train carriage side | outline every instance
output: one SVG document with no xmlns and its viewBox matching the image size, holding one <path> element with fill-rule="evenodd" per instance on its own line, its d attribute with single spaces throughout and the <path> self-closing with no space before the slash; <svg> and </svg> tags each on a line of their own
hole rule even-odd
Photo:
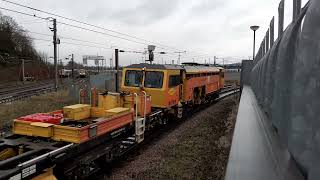
<svg viewBox="0 0 320 180">
<path fill-rule="evenodd" d="M 185 90 L 184 101 L 187 102 L 191 102 L 194 104 L 200 104 L 204 102 L 208 97 L 211 98 L 216 98 L 220 90 L 223 86 L 223 81 L 221 78 L 221 74 L 222 68 L 220 71 L 220 69 L 216 67 L 200 66 L 185 66 L 186 75 L 186 79 L 184 83 L 184 92 Z"/>
</svg>

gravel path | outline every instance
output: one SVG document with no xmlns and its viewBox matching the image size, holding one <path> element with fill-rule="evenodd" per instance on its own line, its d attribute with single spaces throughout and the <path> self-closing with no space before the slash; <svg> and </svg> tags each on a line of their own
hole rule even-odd
<svg viewBox="0 0 320 180">
<path fill-rule="evenodd" d="M 112 170 L 112 176 L 106 176 L 102 179 L 223 179 L 230 149 L 232 136 L 234 127 L 237 108 L 237 103 L 234 98 L 230 97 L 206 109 L 190 118 L 172 131 L 162 134 L 160 138 L 140 149 L 139 154 L 128 160 Z"/>
</svg>

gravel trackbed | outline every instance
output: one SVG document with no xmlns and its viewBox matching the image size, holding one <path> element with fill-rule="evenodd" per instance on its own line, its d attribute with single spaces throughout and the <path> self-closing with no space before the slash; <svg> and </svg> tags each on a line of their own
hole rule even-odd
<svg viewBox="0 0 320 180">
<path fill-rule="evenodd" d="M 219 180 L 224 179 L 224 176 L 229 154 L 238 105 L 236 97 L 230 97 L 209 107 L 190 118 L 173 130 L 168 132 L 164 132 L 161 136 L 150 143 L 139 149 L 137 155 L 128 158 L 117 167 L 113 168 L 111 174 L 106 175 L 101 179 L 217 179 Z"/>
</svg>

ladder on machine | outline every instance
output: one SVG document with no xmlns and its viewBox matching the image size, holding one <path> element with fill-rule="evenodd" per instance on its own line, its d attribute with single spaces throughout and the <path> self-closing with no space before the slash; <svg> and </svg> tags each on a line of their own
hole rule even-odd
<svg viewBox="0 0 320 180">
<path fill-rule="evenodd" d="M 144 139 L 145 125 L 145 118 L 138 118 L 137 120 L 136 118 L 135 125 L 135 138 L 137 143 L 141 143 Z"/>
</svg>

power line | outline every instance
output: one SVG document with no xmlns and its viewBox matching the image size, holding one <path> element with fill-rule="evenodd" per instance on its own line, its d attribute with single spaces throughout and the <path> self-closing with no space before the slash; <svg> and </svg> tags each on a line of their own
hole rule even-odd
<svg viewBox="0 0 320 180">
<path fill-rule="evenodd" d="M 112 37 L 121 39 L 133 42 L 140 44 L 146 45 L 150 45 L 148 43 L 144 43 L 142 42 L 136 41 L 129 39 L 114 35 L 98 31 L 91 29 L 86 28 L 74 25 L 73 25 L 66 23 L 58 21 L 60 22 L 58 23 L 65 25 L 76 28 L 93 32 L 100 34 L 107 35 L 105 36 L 110 36 Z M 50 18 L 44 18 L 34 15 L 22 12 L 9 9 L 1 7 L 0 8 L 1 9 L 2 9 L 13 12 L 20 14 L 27 15 L 27 16 L 36 17 L 42 19 L 48 20 Z M 161 49 L 166 49 L 164 48 L 158 47 Z"/>
<path fill-rule="evenodd" d="M 163 44 L 151 41 L 131 35 L 123 33 L 117 31 L 102 27 L 88 23 L 84 22 L 74 19 L 63 16 L 49 12 L 38 9 L 28 6 L 14 2 L 6 0 L 2 0 L 2 1 L 22 7 L 26 8 L 43 13 L 45 13 L 54 16 L 58 17 L 71 21 L 75 22 L 89 26 L 105 30 L 106 31 L 114 33 L 125 36 L 135 39 L 140 40 L 154 44 L 158 45 L 172 49 L 179 50 L 180 52 L 180 49 L 179 49 L 165 45 L 163 45 Z"/>
<path fill-rule="evenodd" d="M 1 9 L 8 11 L 13 12 L 24 15 L 28 16 L 33 17 L 39 18 L 45 20 L 49 20 L 49 18 L 45 18 L 37 16 L 34 14 L 30 14 L 18 11 L 14 10 L 1 7 L 0 8 Z"/>
<path fill-rule="evenodd" d="M 60 39 L 67 39 L 76 41 L 90 43 L 104 46 L 105 45 L 107 44 L 104 44 L 91 41 L 83 40 L 69 37 L 61 36 L 57 37 Z M 36 32 L 26 30 L 26 32 L 33 33 L 31 34 L 36 34 L 44 36 L 48 36 L 50 37 L 53 35 L 47 34 Z"/>
<path fill-rule="evenodd" d="M 62 44 L 66 44 L 80 46 L 87 47 L 98 48 L 111 50 L 113 48 L 108 48 L 100 46 L 87 45 L 83 44 L 79 44 L 71 42 L 62 42 Z M 144 52 L 142 52 L 135 50 L 125 48 L 122 50 L 124 50 L 129 53 L 138 53 L 142 54 Z M 32 38 L 30 39 L 42 41 L 52 42 L 51 40 L 36 38 Z M 189 58 L 205 58 L 201 56 L 189 56 L 187 55 L 182 57 Z M 168 55 L 172 57 L 176 57 L 176 54 L 174 53 L 166 52 L 165 55 Z"/>
<path fill-rule="evenodd" d="M 132 40 L 118 36 L 109 34 L 107 33 L 102 32 L 91 29 L 86 28 L 74 25 L 68 24 L 69 23 L 59 22 L 61 24 L 76 28 L 88 31 L 93 32 L 100 34 L 101 34 L 113 37 L 125 40 L 133 42 L 140 44 L 149 45 L 148 43 L 145 43 L 137 41 Z"/>
<path fill-rule="evenodd" d="M 59 39 L 66 39 L 76 41 L 88 43 L 99 45 L 104 46 L 106 46 L 106 44 L 99 43 L 91 41 L 83 40 L 69 37 L 63 36 L 59 36 Z M 30 33 L 35 34 L 46 36 L 52 37 L 51 36 L 53 35 L 47 34 L 36 32 L 25 30 L 25 31 Z M 123 49 L 125 49 L 133 51 L 138 51 L 136 50 L 135 50 L 128 48 L 120 46 L 113 45 L 113 47 L 117 47 Z M 111 48 L 106 48 L 109 49 L 113 49 Z M 63 43 L 65 43 L 64 41 Z"/>
<path fill-rule="evenodd" d="M 0 0 L 9 3 L 26 8 L 40 12 L 55 16 L 68 20 L 82 24 L 86 25 L 105 30 L 106 31 L 107 31 L 119 34 L 129 37 L 147 42 L 150 42 L 154 44 L 158 44 L 159 45 L 159 43 L 157 43 L 140 38 L 126 34 L 122 33 L 116 31 L 101 27 L 91 24 L 76 20 L 52 13 L 41 10 L 34 8 L 10 1 L 6 0 Z M 58 23 L 65 25 L 76 28 L 93 32 L 100 34 L 117 38 L 136 43 L 146 45 L 150 45 L 147 43 L 145 43 L 137 41 L 122 37 L 106 33 L 98 31 L 91 29 L 86 28 L 58 21 L 60 22 Z M 22 12 L 9 9 L 0 7 L 0 9 L 2 9 L 13 12 L 25 15 L 42 19 L 47 20 L 49 20 L 49 18 L 43 18 L 38 16 Z M 193 56 L 196 57 L 213 57 L 207 54 L 197 53 L 196 53 L 193 51 L 187 51 L 190 52 L 194 52 L 191 54 L 201 54 L 201 56 Z M 171 49 L 179 50 L 179 49 L 164 45 L 160 44 L 162 47 L 157 47 L 161 49 L 166 49 L 170 48 Z M 166 48 L 162 48 L 165 47 L 168 47 Z"/>
<path fill-rule="evenodd" d="M 79 44 L 71 42 L 63 42 L 63 44 L 75 45 L 79 46 L 90 47 L 99 48 L 111 50 L 111 48 L 108 48 L 100 46 L 87 45 L 83 44 Z M 52 40 L 37 38 L 31 38 L 29 39 L 41 41 L 52 42 Z"/>
<path fill-rule="evenodd" d="M 69 37 L 63 36 L 59 36 L 59 39 L 67 39 L 75 41 L 84 42 L 98 45 L 102 45 L 100 46 L 95 46 L 89 45 L 78 44 L 67 42 L 63 42 L 63 43 L 75 45 L 91 47 L 95 47 L 108 49 L 112 49 L 110 45 L 110 48 L 102 47 L 101 46 L 105 46 L 107 45 L 105 44 L 99 43 L 91 41 L 83 40 Z M 39 35 L 51 37 L 53 35 L 42 33 L 27 30 L 23 30 L 23 31 L 34 34 L 38 34 Z M 139 50 L 136 50 L 120 46 L 113 45 L 113 47 L 117 47 L 122 49 L 126 49 L 126 51 L 129 50 L 137 52 Z M 31 39 L 44 41 L 48 41 L 52 42 L 50 40 L 35 38 L 30 37 Z"/>
<path fill-rule="evenodd" d="M 90 47 L 98 48 L 112 50 L 111 48 L 101 47 L 103 46 L 96 46 L 88 45 L 80 44 L 69 42 L 63 42 L 63 44 L 77 45 L 79 46 Z"/>
</svg>

